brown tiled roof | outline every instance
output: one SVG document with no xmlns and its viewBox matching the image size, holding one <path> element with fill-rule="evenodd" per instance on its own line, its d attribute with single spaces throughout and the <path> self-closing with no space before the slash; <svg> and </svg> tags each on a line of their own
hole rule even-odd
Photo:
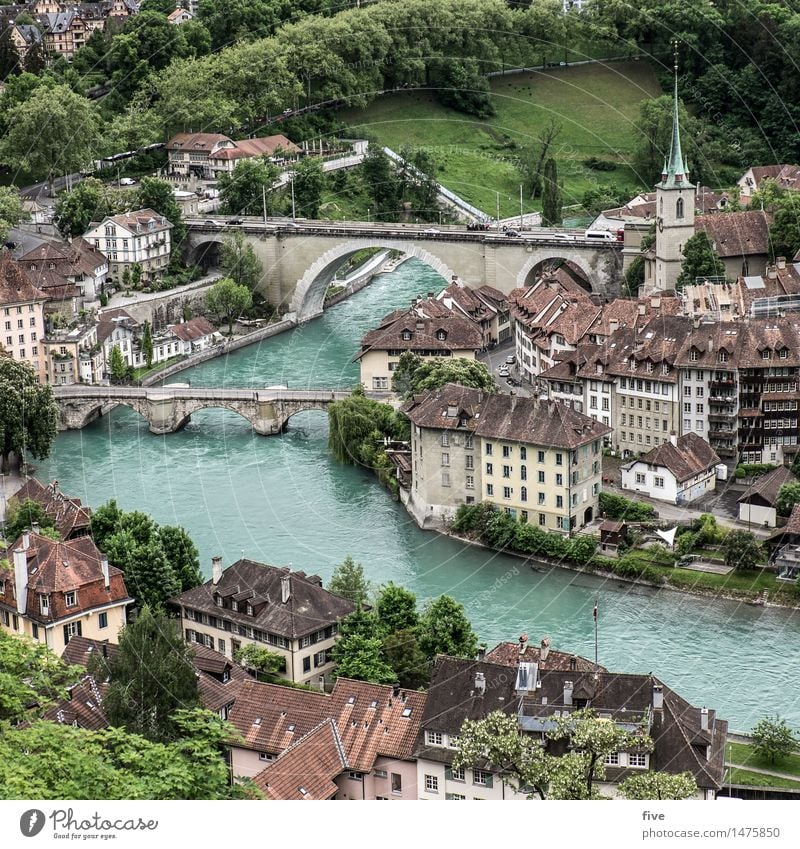
<svg viewBox="0 0 800 849">
<path fill-rule="evenodd" d="M 774 530 L 767 539 L 771 542 L 776 541 L 781 541 L 784 536 L 800 537 L 800 503 L 796 503 L 793 507 L 790 515 L 785 525 Z"/>
<path fill-rule="evenodd" d="M 539 665 L 540 670 L 549 669 L 558 669 L 566 671 L 591 672 L 597 670 L 606 671 L 604 667 L 580 656 L 550 649 L 544 662 L 541 658 L 541 647 L 530 644 L 526 645 L 524 652 L 520 654 L 520 644 L 507 641 L 500 643 L 486 655 L 486 661 L 516 668 L 520 662 L 533 662 Z"/>
<path fill-rule="evenodd" d="M 568 290 L 558 282 L 548 284 L 543 278 L 526 289 L 514 289 L 509 296 L 510 313 L 518 323 L 522 324 L 529 333 L 539 334 L 548 337 L 555 333 L 563 335 L 568 344 L 575 344 L 586 332 L 589 327 L 600 313 L 600 309 L 583 290 L 578 287 Z"/>
<path fill-rule="evenodd" d="M 721 258 L 769 254 L 769 235 L 770 215 L 760 210 L 751 210 L 743 212 L 723 213 L 700 216 L 695 219 L 695 231 L 705 230 L 718 254 Z"/>
<path fill-rule="evenodd" d="M 97 640 L 81 636 L 73 636 L 60 656 L 68 665 L 76 665 L 88 668 L 90 660 L 96 656 L 113 658 L 118 650 L 118 645 L 107 641 Z"/>
<path fill-rule="evenodd" d="M 28 535 L 29 545 L 26 551 L 28 573 L 27 598 L 27 616 L 38 622 L 46 624 L 106 605 L 132 602 L 125 585 L 122 571 L 109 564 L 109 588 L 105 587 L 101 566 L 101 554 L 90 537 L 84 536 L 65 541 L 56 541 L 31 531 Z M 37 598 L 37 594 L 50 594 L 50 601 L 47 615 L 42 615 Z M 77 591 L 76 605 L 66 608 L 63 593 L 73 590 Z M 10 603 L 9 596 L 15 598 L 14 582 L 6 580 L 5 602 Z M 13 559 L 13 552 L 23 546 L 24 533 L 8 547 Z"/>
<path fill-rule="evenodd" d="M 43 719 L 66 725 L 71 725 L 91 731 L 98 731 L 108 727 L 109 723 L 103 708 L 103 701 L 108 686 L 104 683 L 98 683 L 92 675 L 86 675 L 75 685 L 69 688 L 67 697 L 51 707 L 44 713 Z"/>
<path fill-rule="evenodd" d="M 290 747 L 252 780 L 268 799 L 281 800 L 311 800 L 332 798 L 338 790 L 334 780 L 348 766 L 335 723 L 328 718 Z"/>
<path fill-rule="evenodd" d="M 151 209 L 146 208 L 144 209 L 128 212 L 113 216 L 106 220 L 110 220 L 134 234 L 145 234 L 149 232 L 155 232 L 171 229 L 173 225 L 168 219 Z M 151 221 L 155 224 L 155 229 L 151 231 L 148 228 Z"/>
<path fill-rule="evenodd" d="M 204 317 L 195 317 L 183 323 L 169 326 L 172 333 L 183 341 L 194 341 L 203 337 L 213 335 L 216 331 L 212 324 Z"/>
<path fill-rule="evenodd" d="M 209 160 L 231 160 L 259 156 L 271 156 L 279 149 L 286 153 L 300 153 L 301 149 L 282 134 L 272 135 L 272 136 L 235 141 L 236 148 L 223 148 L 209 155 Z"/>
<path fill-rule="evenodd" d="M 413 423 L 419 426 L 446 430 L 459 428 L 462 419 L 467 419 L 464 429 L 485 438 L 509 440 L 553 447 L 573 448 L 588 443 L 610 432 L 610 428 L 560 403 L 508 395 L 490 394 L 455 384 L 447 384 L 442 387 L 414 397 L 401 408 Z"/>
<path fill-rule="evenodd" d="M 777 366 L 800 366 L 800 328 L 787 317 L 783 319 L 751 319 L 744 325 L 742 342 L 739 354 L 738 364 L 740 368 L 773 368 Z M 771 355 L 769 359 L 763 359 L 764 350 L 769 350 Z M 779 351 L 784 351 L 786 356 L 781 359 Z"/>
<path fill-rule="evenodd" d="M 88 532 L 91 521 L 91 509 L 81 504 L 80 499 L 70 497 L 61 492 L 56 480 L 46 486 L 41 483 L 35 477 L 27 480 L 14 496 L 19 504 L 30 499 L 41 505 L 46 515 L 52 519 L 62 539 L 68 539 L 77 533 Z"/>
<path fill-rule="evenodd" d="M 34 285 L 19 263 L 15 262 L 8 250 L 3 248 L 0 254 L 0 305 L 16 304 L 34 301 L 42 301 L 48 299 L 46 295 Z"/>
<path fill-rule="evenodd" d="M 222 577 L 216 586 L 211 580 L 198 587 L 189 590 L 171 600 L 173 604 L 211 613 L 217 615 L 221 609 L 215 604 L 214 596 L 218 593 L 224 596 L 242 593 L 253 599 L 254 613 L 249 616 L 242 611 L 225 610 L 225 616 L 244 625 L 263 629 L 277 635 L 292 638 L 308 634 L 331 625 L 354 611 L 355 605 L 349 600 L 325 590 L 317 577 L 245 559 L 241 559 L 223 571 Z M 282 602 L 282 581 L 288 578 L 290 591 L 288 601 Z"/>
<path fill-rule="evenodd" d="M 667 468 L 675 477 L 678 484 L 694 476 L 711 468 L 720 462 L 719 457 L 707 442 L 693 431 L 677 438 L 677 446 L 668 441 L 650 450 L 634 462 Z"/>
<path fill-rule="evenodd" d="M 757 478 L 754 482 L 738 500 L 738 503 L 760 503 L 766 506 L 774 507 L 780 488 L 786 483 L 797 480 L 787 466 L 778 466 L 777 468 Z"/>
<path fill-rule="evenodd" d="M 413 308 L 398 317 L 393 318 L 365 334 L 361 341 L 361 349 L 354 359 L 358 359 L 371 350 L 445 350 L 449 351 L 464 350 L 477 350 L 482 347 L 483 341 L 480 329 L 468 318 L 455 315 L 445 307 L 434 301 L 425 303 L 425 308 L 429 313 L 435 310 L 442 313 L 439 317 L 420 316 Z M 440 331 L 444 331 L 446 339 L 438 339 L 436 334 Z M 412 334 L 410 339 L 403 339 L 404 330 Z"/>
<path fill-rule="evenodd" d="M 377 685 L 338 677 L 331 697 L 330 714 L 336 724 L 349 767 L 353 770 L 367 772 L 371 770 L 377 757 L 382 756 L 406 760 L 411 757 L 422 719 L 427 696 L 424 692 L 401 690 L 394 696 L 392 686 Z"/>
<path fill-rule="evenodd" d="M 122 326 L 127 327 L 133 330 L 139 326 L 135 319 L 125 310 L 121 308 L 107 309 L 100 313 L 98 320 L 97 337 L 100 342 L 107 340 L 118 326 Z"/>
<path fill-rule="evenodd" d="M 179 133 L 171 138 L 166 145 L 167 150 L 193 151 L 210 152 L 217 143 L 224 142 L 230 142 L 229 137 L 220 134 L 206 133 Z"/>
</svg>

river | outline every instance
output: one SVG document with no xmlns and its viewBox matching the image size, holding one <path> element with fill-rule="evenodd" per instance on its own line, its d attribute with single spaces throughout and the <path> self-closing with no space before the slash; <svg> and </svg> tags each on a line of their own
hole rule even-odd
<svg viewBox="0 0 800 849">
<path fill-rule="evenodd" d="M 667 590 L 655 591 L 562 570 L 531 571 L 521 560 L 471 547 L 417 528 L 403 508 L 366 472 L 338 464 L 326 453 L 327 419 L 323 413 L 307 412 L 294 417 L 283 437 L 254 436 L 247 421 L 228 411 L 210 410 L 197 414 L 182 432 L 161 437 L 149 434 L 145 421 L 125 407 L 83 429 L 58 436 L 51 457 L 39 466 L 40 479 L 58 478 L 62 488 L 94 507 L 113 497 L 123 508 L 147 510 L 159 523 L 184 525 L 198 545 L 207 575 L 212 554 L 221 554 L 227 564 L 242 556 L 327 577 L 348 553 L 362 563 L 373 582 L 394 581 L 412 589 L 422 601 L 446 592 L 462 602 L 479 636 L 489 645 L 527 633 L 534 643 L 549 634 L 553 648 L 594 657 L 593 606 L 597 601 L 599 661 L 613 670 L 655 673 L 692 703 L 717 709 L 734 730 L 747 731 L 764 715 L 778 713 L 800 727 L 800 707 L 794 669 L 798 658 L 796 613 L 695 597 Z M 188 371 L 175 378 L 201 385 L 319 387 L 350 387 L 357 381 L 358 367 L 351 360 L 362 334 L 389 310 L 408 304 L 412 297 L 441 287 L 442 279 L 413 259 L 307 325 Z"/>
</svg>

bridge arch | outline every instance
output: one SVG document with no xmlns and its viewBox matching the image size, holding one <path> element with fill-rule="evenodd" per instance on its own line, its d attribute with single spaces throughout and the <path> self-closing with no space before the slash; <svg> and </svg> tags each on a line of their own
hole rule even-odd
<svg viewBox="0 0 800 849">
<path fill-rule="evenodd" d="M 78 428 L 82 428 L 102 417 L 109 414 L 120 405 L 126 407 L 137 413 L 140 417 L 149 423 L 146 407 L 140 399 L 113 399 L 115 400 L 91 402 L 73 406 L 68 410 L 62 410 L 61 415 L 62 422 L 66 422 L 70 413 L 77 413 L 79 421 Z"/>
<path fill-rule="evenodd" d="M 516 287 L 523 288 L 534 281 L 528 279 L 535 270 L 549 263 L 564 263 L 570 265 L 580 273 L 586 282 L 586 286 L 590 292 L 593 291 L 592 282 L 597 276 L 596 271 L 578 252 L 550 250 L 539 250 L 532 254 L 519 270 L 516 281 Z"/>
<path fill-rule="evenodd" d="M 445 284 L 449 283 L 456 274 L 451 267 L 420 244 L 412 241 L 399 241 L 377 237 L 372 238 L 348 240 L 328 250 L 315 261 L 311 265 L 297 282 L 291 302 L 291 309 L 298 322 L 303 322 L 322 314 L 325 293 L 339 268 L 355 253 L 365 248 L 378 248 L 398 250 L 420 260 L 442 276 Z"/>
<path fill-rule="evenodd" d="M 221 247 L 225 241 L 225 234 L 221 232 L 216 233 L 204 233 L 200 235 L 191 234 L 185 241 L 184 254 L 183 258 L 185 263 L 190 266 L 198 265 L 207 270 L 213 267 L 218 267 L 219 263 Z"/>
</svg>

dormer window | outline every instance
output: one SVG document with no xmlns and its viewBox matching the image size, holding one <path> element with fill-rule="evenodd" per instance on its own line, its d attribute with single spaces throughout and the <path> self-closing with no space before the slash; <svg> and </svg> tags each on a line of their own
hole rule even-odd
<svg viewBox="0 0 800 849">
<path fill-rule="evenodd" d="M 766 349 L 761 352 L 761 356 L 763 360 L 769 360 L 771 355 L 771 354 L 770 350 Z"/>
<path fill-rule="evenodd" d="M 447 411 L 447 417 L 453 418 L 458 415 L 458 411 L 457 406 L 449 405 Z"/>
<path fill-rule="evenodd" d="M 718 354 L 718 361 L 722 363 L 728 361 L 728 355 L 727 351 L 723 350 L 720 350 Z"/>
<path fill-rule="evenodd" d="M 231 602 L 231 610 L 235 612 L 238 612 L 238 603 L 237 601 L 232 599 Z"/>
<path fill-rule="evenodd" d="M 602 374 L 603 372 L 603 366 L 601 363 L 597 363 L 595 367 L 595 370 L 597 374 Z"/>
<path fill-rule="evenodd" d="M 249 602 L 246 607 L 246 614 L 250 616 L 254 615 L 253 614 L 253 610 L 252 606 Z"/>
<path fill-rule="evenodd" d="M 216 606 L 222 608 L 224 605 L 222 597 L 221 597 L 218 593 L 214 595 L 214 602 Z"/>
<path fill-rule="evenodd" d="M 437 331 L 436 336 L 437 340 L 441 341 L 445 341 L 447 337 L 447 334 L 445 330 L 441 329 Z"/>
<path fill-rule="evenodd" d="M 779 352 L 779 357 L 782 359 L 786 359 L 788 355 L 788 349 L 784 348 L 781 348 Z"/>
<path fill-rule="evenodd" d="M 651 373 L 653 370 L 653 364 L 651 361 L 647 361 L 646 364 L 646 372 Z"/>
<path fill-rule="evenodd" d="M 634 357 L 630 357 L 629 360 L 629 369 L 634 370 L 636 370 L 636 361 Z"/>
<path fill-rule="evenodd" d="M 49 595 L 39 595 L 40 612 L 44 615 L 47 615 L 49 611 Z"/>
<path fill-rule="evenodd" d="M 64 594 L 65 604 L 66 607 L 72 607 L 76 606 L 77 600 L 75 591 L 71 591 Z"/>
<path fill-rule="evenodd" d="M 402 339 L 406 341 L 410 341 L 412 337 L 412 332 L 409 330 L 403 330 L 402 333 Z"/>
<path fill-rule="evenodd" d="M 698 350 L 693 348 L 690 352 L 690 361 L 694 362 L 698 361 Z"/>
<path fill-rule="evenodd" d="M 664 374 L 668 374 L 669 372 L 669 364 L 667 363 L 662 363 L 661 369 L 661 373 Z"/>
</svg>

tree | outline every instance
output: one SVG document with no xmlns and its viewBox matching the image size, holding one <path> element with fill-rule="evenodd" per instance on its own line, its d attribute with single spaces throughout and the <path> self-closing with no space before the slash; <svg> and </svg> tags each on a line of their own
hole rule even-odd
<svg viewBox="0 0 800 849">
<path fill-rule="evenodd" d="M 397 367 L 393 373 L 392 390 L 409 400 L 413 395 L 436 389 L 449 383 L 454 383 L 464 386 L 483 390 L 489 393 L 497 390 L 491 374 L 483 363 L 460 357 L 447 358 L 439 357 L 422 357 L 407 350 L 400 357 Z"/>
<path fill-rule="evenodd" d="M 12 74 L 19 73 L 21 69 L 20 55 L 12 37 L 12 26 L 7 26 L 4 21 L 3 29 L 0 32 L 0 80 L 4 80 Z"/>
<path fill-rule="evenodd" d="M 181 592 L 191 589 L 204 583 L 204 579 L 200 567 L 199 553 L 197 547 L 184 529 L 178 526 L 162 526 L 157 529 L 157 534 L 165 555 L 178 579 Z"/>
<path fill-rule="evenodd" d="M 140 12 L 156 12 L 166 16 L 172 13 L 176 7 L 174 0 L 142 0 L 140 7 Z"/>
<path fill-rule="evenodd" d="M 800 481 L 790 481 L 780 487 L 776 501 L 776 508 L 779 515 L 784 516 L 789 516 L 795 504 L 800 503 Z"/>
<path fill-rule="evenodd" d="M 274 214 L 277 208 L 275 188 L 281 171 L 276 165 L 261 157 L 242 160 L 235 165 L 232 174 L 222 174 L 218 180 L 219 195 L 222 211 L 228 214 L 262 216 L 266 207 L 266 215 Z"/>
<path fill-rule="evenodd" d="M 762 556 L 761 546 L 755 537 L 751 532 L 743 530 L 735 530 L 728 533 L 722 545 L 726 565 L 741 571 L 755 569 Z"/>
<path fill-rule="evenodd" d="M 151 326 L 149 321 L 145 321 L 143 327 L 142 339 L 141 340 L 142 352 L 144 356 L 147 368 L 151 367 L 153 361 L 154 353 L 153 339 Z"/>
<path fill-rule="evenodd" d="M 655 243 L 655 223 L 648 232 L 642 238 L 640 245 L 640 254 L 635 256 L 625 274 L 625 282 L 627 293 L 630 297 L 637 298 L 640 287 L 644 284 L 645 272 L 645 266 L 644 253 Z"/>
<path fill-rule="evenodd" d="M 795 191 L 785 191 L 779 197 L 774 206 L 774 216 L 770 229 L 771 253 L 776 256 L 794 257 L 800 248 L 800 199 Z M 751 205 L 750 208 L 758 208 Z"/>
<path fill-rule="evenodd" d="M 365 578 L 363 565 L 355 562 L 349 554 L 343 562 L 335 566 L 327 588 L 331 592 L 344 597 L 361 607 L 367 601 L 370 591 L 370 582 Z"/>
<path fill-rule="evenodd" d="M 30 720 L 42 714 L 53 703 L 67 696 L 67 687 L 78 681 L 82 672 L 80 668 L 68 666 L 43 644 L 31 641 L 26 637 L 12 635 L 0 629 L 0 740 L 7 733 L 9 724 Z"/>
<path fill-rule="evenodd" d="M 123 571 L 127 588 L 135 598 L 139 606 L 147 605 L 154 609 L 164 608 L 170 599 L 181 592 L 181 583 L 166 556 L 157 537 L 152 535 L 146 542 L 139 542 L 132 530 L 125 529 L 119 531 L 107 539 L 102 549 L 112 563 Z"/>
<path fill-rule="evenodd" d="M 418 625 L 417 603 L 415 594 L 409 590 L 390 581 L 389 583 L 381 587 L 376 601 L 375 609 L 380 627 L 385 634 L 389 634 L 402 630 L 413 629 Z"/>
<path fill-rule="evenodd" d="M 760 720 L 752 730 L 753 746 L 758 755 L 764 758 L 772 764 L 783 760 L 797 748 L 800 744 L 792 731 L 788 726 L 785 720 L 776 715 L 766 717 Z"/>
<path fill-rule="evenodd" d="M 46 179 L 52 196 L 54 178 L 61 173 L 68 174 L 79 170 L 94 158 L 94 151 L 100 137 L 99 122 L 94 105 L 63 84 L 51 87 L 39 86 L 28 100 L 12 108 L 8 115 L 8 130 L 0 145 L 0 160 L 11 168 L 28 170 L 35 179 Z"/>
<path fill-rule="evenodd" d="M 112 380 L 116 383 L 121 383 L 127 380 L 130 374 L 130 369 L 119 347 L 120 346 L 114 345 L 111 350 L 109 363 Z"/>
<path fill-rule="evenodd" d="M 263 277 L 263 264 L 259 261 L 251 244 L 246 243 L 242 232 L 237 231 L 230 237 L 225 239 L 221 249 L 221 255 L 220 266 L 226 276 L 253 292 Z"/>
<path fill-rule="evenodd" d="M 279 677 L 277 674 L 285 670 L 285 657 L 264 647 L 252 643 L 240 647 L 234 654 L 234 661 L 254 673 L 257 680 L 274 681 Z"/>
<path fill-rule="evenodd" d="M 121 629 L 118 651 L 109 658 L 102 658 L 110 682 L 103 706 L 111 724 L 141 735 L 154 742 L 166 742 L 178 739 L 181 731 L 174 718 L 174 711 L 193 708 L 199 704 L 199 696 L 191 646 L 184 641 L 177 623 L 162 612 L 153 610 L 145 603 L 134 622 Z"/>
<path fill-rule="evenodd" d="M 383 657 L 383 646 L 380 638 L 367 636 L 357 633 L 346 636 L 341 636 L 334 646 L 333 651 L 333 658 L 336 664 L 335 672 L 337 676 L 379 684 L 386 684 L 395 682 L 395 673 Z"/>
<path fill-rule="evenodd" d="M 687 240 L 683 250 L 684 259 L 677 282 L 678 289 L 688 285 L 694 285 L 697 280 L 710 277 L 725 277 L 725 266 L 716 251 L 708 235 L 704 230 L 700 230 Z"/>
<path fill-rule="evenodd" d="M 0 186 L 0 242 L 4 242 L 10 229 L 28 218 L 28 213 L 24 210 L 18 189 L 11 187 Z"/>
<path fill-rule="evenodd" d="M 38 523 L 41 530 L 54 528 L 54 520 L 46 514 L 40 503 L 32 499 L 26 499 L 21 502 L 13 497 L 8 501 L 6 509 L 4 535 L 9 542 L 16 539 L 23 531 L 31 528 L 34 523 Z"/>
<path fill-rule="evenodd" d="M 174 722 L 181 739 L 166 744 L 153 742 L 119 728 L 91 731 L 59 723 L 42 721 L 9 729 L 0 735 L 0 798 L 107 800 L 151 799 L 158 800 L 201 800 L 259 798 L 258 790 L 230 782 L 229 768 L 223 755 L 225 748 L 237 736 L 231 726 L 210 710 L 176 710 Z"/>
<path fill-rule="evenodd" d="M 491 92 L 487 78 L 481 72 L 478 60 L 471 58 L 458 58 L 447 57 L 440 59 L 433 59 L 429 64 L 429 84 L 434 88 L 436 99 L 444 105 L 465 113 L 483 119 L 492 117 L 496 112 L 491 99 Z"/>
<path fill-rule="evenodd" d="M 552 118 L 540 131 L 534 142 L 521 148 L 518 160 L 518 170 L 531 200 L 535 198 L 541 193 L 544 167 L 546 162 L 551 156 L 551 151 L 563 127 Z"/>
<path fill-rule="evenodd" d="M 182 214 L 174 195 L 171 185 L 167 182 L 153 177 L 144 177 L 141 181 L 137 196 L 137 201 L 139 208 L 149 208 L 163 216 L 173 224 L 171 235 L 172 257 L 179 255 L 178 250 L 186 236 L 186 227 L 183 221 Z"/>
<path fill-rule="evenodd" d="M 670 773 L 649 771 L 641 774 L 631 776 L 620 783 L 618 789 L 625 799 L 632 800 L 683 800 L 691 798 L 697 793 L 698 787 L 694 777 L 689 771 L 675 774 Z"/>
<path fill-rule="evenodd" d="M 445 595 L 428 603 L 424 609 L 419 622 L 419 642 L 421 650 L 431 659 L 438 654 L 445 654 L 456 657 L 474 657 L 478 647 L 478 639 L 465 615 L 463 606 L 450 597 Z"/>
<path fill-rule="evenodd" d="M 106 541 L 120 529 L 123 513 L 114 498 L 92 511 L 90 528 L 93 540 L 100 550 L 104 549 Z"/>
<path fill-rule="evenodd" d="M 375 218 L 389 220 L 397 214 L 400 199 L 398 181 L 390 159 L 381 147 L 376 145 L 371 145 L 362 163 L 361 170 L 367 193 L 373 204 Z"/>
<path fill-rule="evenodd" d="M 40 74 L 47 68 L 48 60 L 48 53 L 43 39 L 40 38 L 32 43 L 26 54 L 24 61 L 24 65 L 25 71 L 34 74 Z"/>
<path fill-rule="evenodd" d="M 44 459 L 49 455 L 52 444 L 57 434 L 58 407 L 54 399 L 51 387 L 45 384 L 39 384 L 32 366 L 27 363 L 6 357 L 0 357 L 0 472 L 8 473 L 12 452 L 21 462 L 26 452 L 38 459 Z M 4 263 L 8 261 L 7 254 L 0 261 L 0 275 Z"/>
<path fill-rule="evenodd" d="M 321 158 L 316 157 L 306 157 L 294 166 L 292 180 L 294 188 L 295 205 L 298 214 L 303 217 L 314 219 L 319 216 L 319 209 L 326 180 Z"/>
<path fill-rule="evenodd" d="M 67 239 L 73 239 L 83 235 L 92 221 L 99 221 L 108 216 L 118 214 L 128 208 L 131 200 L 131 192 L 126 190 L 112 190 L 99 180 L 91 177 L 85 179 L 71 191 L 60 194 L 55 204 L 54 221 L 62 236 Z"/>
<path fill-rule="evenodd" d="M 419 646 L 416 630 L 411 627 L 388 634 L 383 640 L 383 653 L 387 662 L 394 672 L 398 683 L 404 688 L 415 689 L 426 687 L 430 679 L 430 664 L 426 656 Z"/>
<path fill-rule="evenodd" d="M 542 201 L 543 205 L 542 226 L 557 226 L 561 224 L 562 218 L 562 194 L 558 179 L 556 162 L 553 158 L 549 158 L 545 165 L 543 177 L 543 188 Z"/>
<path fill-rule="evenodd" d="M 238 285 L 230 277 L 220 279 L 206 292 L 205 303 L 208 310 L 218 317 L 219 321 L 226 320 L 228 324 L 228 335 L 232 335 L 233 323 L 238 316 L 251 307 L 252 303 L 252 295 L 246 286 Z"/>
</svg>

